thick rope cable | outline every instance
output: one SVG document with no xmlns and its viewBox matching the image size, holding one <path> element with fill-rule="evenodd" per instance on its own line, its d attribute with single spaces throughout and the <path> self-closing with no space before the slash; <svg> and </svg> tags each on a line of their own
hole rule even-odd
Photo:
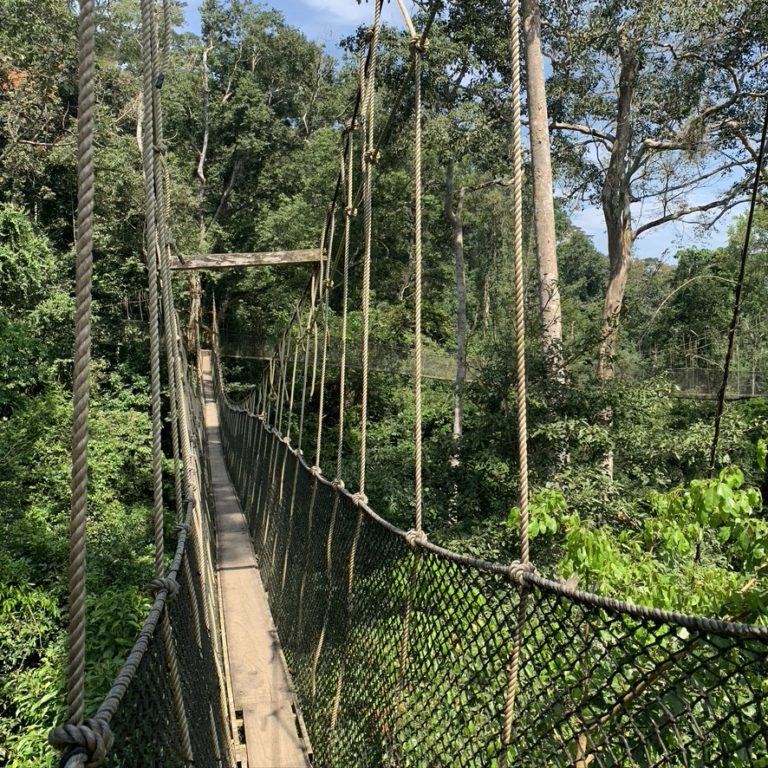
<svg viewBox="0 0 768 768">
<path fill-rule="evenodd" d="M 89 400 L 91 344 L 91 317 L 93 254 L 93 227 L 95 184 L 94 153 L 95 73 L 95 0 L 84 0 L 80 3 L 79 24 L 78 161 L 78 206 L 76 236 L 75 327 L 73 379 L 73 410 L 70 540 L 67 693 L 68 719 L 70 724 L 79 724 L 84 717 L 86 554 L 86 532 L 88 485 Z"/>
<path fill-rule="evenodd" d="M 375 79 L 376 60 L 382 4 L 382 0 L 377 0 L 374 4 L 374 17 L 370 35 L 370 50 L 366 70 L 364 74 L 365 81 L 364 106 L 363 112 L 365 120 L 365 139 L 363 147 L 364 199 L 364 256 L 362 290 L 362 339 L 361 362 L 362 372 L 358 492 L 361 499 L 365 500 L 367 457 L 367 431 L 368 409 L 370 316 L 370 294 L 372 247 L 372 191 L 373 169 L 376 159 L 374 147 Z"/>
<path fill-rule="evenodd" d="M 423 434 L 422 417 L 422 374 L 423 360 L 422 337 L 422 119 L 422 62 L 424 47 L 422 40 L 417 37 L 411 40 L 414 62 L 414 107 L 415 119 L 414 142 L 414 268 L 415 272 L 414 323 L 415 346 L 414 387 L 415 423 L 414 430 L 415 456 L 415 530 L 421 533 L 423 526 L 423 457 L 422 438 Z"/>
<path fill-rule="evenodd" d="M 520 99 L 520 15 L 519 0 L 510 0 L 510 33 L 512 124 L 512 205 L 514 265 L 515 329 L 518 451 L 519 457 L 519 500 L 520 516 L 519 529 L 520 551 L 520 564 L 524 569 L 529 566 L 529 537 L 527 427 L 527 405 L 525 351 L 525 331 L 522 222 L 522 181 L 523 177 Z M 507 673 L 507 684 L 502 732 L 503 758 L 506 761 L 506 747 L 510 745 L 522 650 L 522 635 L 526 612 L 528 591 L 523 583 L 521 588 L 513 646 Z"/>
<path fill-rule="evenodd" d="M 163 522 L 164 513 L 162 479 L 162 445 L 159 320 L 157 203 L 155 192 L 153 135 L 154 131 L 153 108 L 153 94 L 154 84 L 152 58 L 154 15 L 154 0 L 141 0 L 142 24 L 143 78 L 142 150 L 145 200 L 145 246 L 147 262 L 149 289 L 150 388 L 151 412 L 151 433 L 154 545 L 154 570 L 156 578 L 161 578 L 164 571 L 164 559 Z"/>
<path fill-rule="evenodd" d="M 744 240 L 740 258 L 739 272 L 734 291 L 734 300 L 732 316 L 728 331 L 728 339 L 723 371 L 723 375 L 718 394 L 713 436 L 711 443 L 708 470 L 708 476 L 712 477 L 714 473 L 722 419 L 725 407 L 726 392 L 728 384 L 737 328 L 741 310 L 741 301 L 754 217 L 762 174 L 768 129 L 768 101 L 767 101 L 756 162 L 755 172 Z"/>
<path fill-rule="evenodd" d="M 174 470 L 174 481 L 178 522 L 180 522 L 183 507 L 178 420 L 177 386 L 184 386 L 179 377 L 178 354 L 173 325 L 174 311 L 170 271 L 170 240 L 167 214 L 170 210 L 169 187 L 161 160 L 164 151 L 163 120 L 160 92 L 165 77 L 170 39 L 168 8 L 164 2 L 162 54 L 162 65 L 159 59 L 155 18 L 154 12 L 150 14 L 150 42 L 149 61 L 153 84 L 151 102 L 153 134 L 152 159 L 157 229 L 156 251 L 160 275 L 162 312 L 168 375 Z M 176 649 L 169 615 L 166 609 L 161 620 L 161 633 L 166 652 L 170 686 L 182 750 L 186 762 L 192 762 L 194 758 L 182 689 Z M 164 512 L 161 494 L 160 501 L 161 514 L 155 518 L 156 553 L 156 579 L 162 579 L 164 568 Z M 151 354 L 157 355 L 159 368 L 159 348 Z M 144 132 L 145 142 L 149 142 L 149 136 Z"/>
</svg>

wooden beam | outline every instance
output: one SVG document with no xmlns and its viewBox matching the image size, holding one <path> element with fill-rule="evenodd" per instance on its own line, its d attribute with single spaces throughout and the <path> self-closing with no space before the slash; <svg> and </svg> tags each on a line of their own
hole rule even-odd
<svg viewBox="0 0 768 768">
<path fill-rule="evenodd" d="M 212 254 L 184 256 L 182 262 L 175 258 L 171 264 L 171 270 L 218 270 L 232 268 L 240 268 L 266 266 L 298 265 L 316 263 L 321 262 L 321 253 L 319 249 L 307 249 L 303 250 L 241 253 Z"/>
</svg>

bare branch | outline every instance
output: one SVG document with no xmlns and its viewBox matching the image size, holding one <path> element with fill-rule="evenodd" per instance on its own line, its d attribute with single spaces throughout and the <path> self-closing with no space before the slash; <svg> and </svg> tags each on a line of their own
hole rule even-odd
<svg viewBox="0 0 768 768">
<path fill-rule="evenodd" d="M 727 195 L 719 199 L 701 205 L 687 206 L 678 209 L 646 223 L 637 228 L 632 234 L 633 241 L 642 234 L 648 230 L 669 222 L 679 220 L 686 216 L 696 213 L 702 213 L 717 208 L 722 207 L 723 209 L 718 216 L 718 220 L 724 212 L 738 205 L 749 201 L 745 198 L 739 198 L 737 197 L 742 190 L 742 185 L 738 185 L 735 189 L 731 190 Z"/>
<path fill-rule="evenodd" d="M 606 146 L 610 146 L 615 140 L 615 136 L 611 134 L 599 131 L 586 125 L 555 121 L 550 123 L 550 130 L 561 130 L 577 132 L 586 135 L 591 136 L 603 142 Z"/>
</svg>

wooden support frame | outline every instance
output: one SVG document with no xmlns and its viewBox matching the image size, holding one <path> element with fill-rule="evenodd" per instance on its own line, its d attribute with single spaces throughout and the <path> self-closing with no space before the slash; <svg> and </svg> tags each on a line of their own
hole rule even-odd
<svg viewBox="0 0 768 768">
<path fill-rule="evenodd" d="M 288 266 L 318 263 L 322 261 L 321 249 L 305 249 L 303 250 L 239 253 L 210 254 L 185 256 L 182 261 L 174 259 L 171 264 L 171 270 L 219 270 L 233 268 L 243 268 L 267 266 Z"/>
</svg>

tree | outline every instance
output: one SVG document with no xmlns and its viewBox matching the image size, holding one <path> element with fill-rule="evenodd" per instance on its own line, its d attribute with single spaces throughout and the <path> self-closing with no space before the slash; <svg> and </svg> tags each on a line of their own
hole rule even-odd
<svg viewBox="0 0 768 768">
<path fill-rule="evenodd" d="M 600 202 L 607 227 L 610 274 L 604 300 L 597 370 L 601 382 L 613 378 L 619 319 L 635 241 L 644 233 L 667 222 L 702 217 L 711 224 L 744 199 L 754 147 L 751 137 L 756 130 L 754 106 L 766 93 L 757 4 L 748 1 L 708 0 L 694 9 L 686 2 L 595 2 L 547 5 L 545 50 L 554 65 L 550 87 L 552 128 L 557 131 L 560 172 L 571 174 L 574 195 Z M 700 203 L 695 194 L 705 185 L 716 189 Z M 642 206 L 651 207 L 651 214 L 643 213 Z"/>
<path fill-rule="evenodd" d="M 531 156 L 531 170 L 533 190 L 533 217 L 536 247 L 540 311 L 542 324 L 542 343 L 550 375 L 555 381 L 562 381 L 564 374 L 562 347 L 562 317 L 558 271 L 552 172 L 549 129 L 544 74 L 541 51 L 541 20 L 538 0 L 522 0 L 522 22 L 526 68 L 527 102 Z"/>
</svg>

